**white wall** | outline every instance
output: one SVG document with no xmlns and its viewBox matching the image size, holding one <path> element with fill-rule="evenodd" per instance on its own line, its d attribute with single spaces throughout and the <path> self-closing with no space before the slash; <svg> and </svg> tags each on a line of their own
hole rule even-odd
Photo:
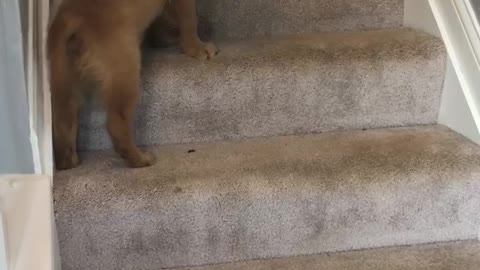
<svg viewBox="0 0 480 270">
<path fill-rule="evenodd" d="M 405 26 L 412 27 L 412 28 L 419 29 L 436 36 L 440 38 L 440 32 L 435 21 L 434 17 L 429 5 L 428 0 L 405 0 L 404 22 Z"/>
<path fill-rule="evenodd" d="M 480 134 L 468 105 L 457 75 L 450 58 L 447 63 L 443 94 L 438 123 L 449 127 L 476 142 L 480 144 Z M 428 0 L 405 0 L 405 10 L 404 25 L 410 27 L 422 30 L 438 37 L 442 37 L 430 7 Z M 474 0 L 476 1 L 480 3 L 480 0 Z"/>
<path fill-rule="evenodd" d="M 439 123 L 447 126 L 461 133 L 465 136 L 478 143 L 480 143 L 480 135 L 479 133 L 465 96 L 455 71 L 452 63 L 449 61 L 447 68 L 447 75 L 444 88 L 445 88 L 442 99 L 442 105 L 440 109 Z"/>
<path fill-rule="evenodd" d="M 2 6 L 0 9 L 0 174 L 11 173 L 33 173 L 34 169 L 29 134 L 28 102 L 26 93 L 23 54 L 23 43 L 21 31 L 19 4 L 19 0 L 2 0 Z"/>
</svg>

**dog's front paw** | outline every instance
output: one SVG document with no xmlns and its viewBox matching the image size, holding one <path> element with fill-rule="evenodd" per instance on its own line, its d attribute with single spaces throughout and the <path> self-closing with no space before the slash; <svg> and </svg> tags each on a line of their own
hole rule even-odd
<svg viewBox="0 0 480 270">
<path fill-rule="evenodd" d="M 133 158 L 129 158 L 126 160 L 127 164 L 130 168 L 142 168 L 151 166 L 155 164 L 156 160 L 155 156 L 151 153 L 145 152 L 140 152 L 139 155 L 138 155 Z"/>
<path fill-rule="evenodd" d="M 215 44 L 209 42 L 205 43 L 202 42 L 195 44 L 182 44 L 182 48 L 185 54 L 191 57 L 198 59 L 204 60 L 208 60 L 212 58 L 216 55 L 218 54 L 218 50 Z"/>
</svg>

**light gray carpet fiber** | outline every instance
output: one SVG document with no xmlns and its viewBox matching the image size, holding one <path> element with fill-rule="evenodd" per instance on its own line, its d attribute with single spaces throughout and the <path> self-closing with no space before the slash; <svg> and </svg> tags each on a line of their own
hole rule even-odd
<svg viewBox="0 0 480 270">
<path fill-rule="evenodd" d="M 220 43 L 221 54 L 212 61 L 197 61 L 174 52 L 152 52 L 145 57 L 142 101 L 138 108 L 135 127 L 137 142 L 141 145 L 204 142 L 251 137 L 302 134 L 342 130 L 434 124 L 437 120 L 445 70 L 446 54 L 442 41 L 432 36 L 408 29 L 398 29 L 381 31 L 291 35 L 282 37 Z M 87 106 L 81 117 L 79 149 L 107 149 L 112 147 L 104 127 L 105 118 L 103 113 L 97 106 Z"/>
<path fill-rule="evenodd" d="M 335 254 L 324 255 L 305 257 L 289 258 L 274 260 L 266 260 L 224 265 L 209 266 L 194 268 L 186 268 L 182 270 L 476 270 L 480 269 L 480 242 L 456 242 L 436 245 L 405 247 L 392 248 Z"/>
<path fill-rule="evenodd" d="M 256 259 L 281 257 L 357 249 L 478 238 L 480 223 L 480 147 L 461 136 L 442 126 L 370 130 L 305 136 L 262 138 L 226 143 L 167 146 L 152 148 L 159 160 L 154 167 L 135 170 L 124 168 L 122 162 L 110 152 L 93 152 L 82 156 L 83 165 L 76 169 L 56 174 L 54 185 L 55 208 L 64 269 L 159 269 L 163 267 L 193 266 Z"/>
<path fill-rule="evenodd" d="M 404 0 L 310 0 L 241 0 L 224 0 L 220 1 L 204 0 L 197 0 L 201 22 L 201 31 L 208 36 L 218 39 L 233 38 L 240 38 L 311 32 L 351 31 L 374 30 L 399 27 L 403 24 Z"/>
</svg>

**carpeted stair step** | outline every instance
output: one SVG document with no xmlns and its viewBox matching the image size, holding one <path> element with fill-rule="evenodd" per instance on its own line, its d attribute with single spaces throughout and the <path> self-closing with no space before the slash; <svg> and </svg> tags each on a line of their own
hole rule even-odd
<svg viewBox="0 0 480 270">
<path fill-rule="evenodd" d="M 204 142 L 251 137 L 302 134 L 344 130 L 434 124 L 437 120 L 445 70 L 446 54 L 442 41 L 424 33 L 402 28 L 393 30 L 315 34 L 307 34 L 220 43 L 221 55 L 210 61 L 198 61 L 172 51 L 156 51 L 146 54 L 143 75 L 143 96 L 136 119 L 137 142 L 143 145 Z M 79 140 L 80 149 L 106 149 L 111 147 L 107 133 L 104 128 L 105 116 L 98 106 L 93 104 L 82 113 Z"/>
<path fill-rule="evenodd" d="M 221 265 L 187 268 L 182 268 L 182 270 L 441 270 L 478 270 L 480 265 L 480 242 L 456 242 L 434 245 L 390 248 L 322 255 L 305 257 L 285 258 L 273 260 L 264 260 Z"/>
<path fill-rule="evenodd" d="M 347 0 L 280 0 L 245 0 L 241 1 L 231 0 L 214 1 L 210 0 L 197 0 L 201 22 L 201 31 L 207 36 L 219 39 L 232 38 L 240 38 L 311 32 L 358 31 L 400 27 L 403 23 L 404 5 L 404 0 L 357 0 L 353 1 Z"/>
<path fill-rule="evenodd" d="M 64 269 L 158 269 L 171 267 L 194 266 L 258 259 L 273 258 L 380 247 L 458 240 L 478 239 L 480 223 L 480 147 L 443 126 L 424 126 L 420 127 L 327 133 L 318 135 L 259 138 L 227 143 L 167 146 L 152 148 L 159 160 L 154 167 L 136 170 L 124 168 L 118 157 L 109 151 L 91 152 L 82 155 L 83 164 L 77 169 L 57 173 L 54 182 L 54 194 L 58 229 Z"/>
</svg>

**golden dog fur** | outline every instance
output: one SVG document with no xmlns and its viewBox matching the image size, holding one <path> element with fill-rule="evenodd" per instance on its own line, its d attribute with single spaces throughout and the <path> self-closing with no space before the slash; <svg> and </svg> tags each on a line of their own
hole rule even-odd
<svg viewBox="0 0 480 270">
<path fill-rule="evenodd" d="M 177 33 L 180 46 L 187 55 L 197 58 L 208 59 L 218 52 L 212 43 L 203 43 L 198 36 L 195 0 L 148 0 L 65 0 L 60 6 L 50 28 L 48 40 L 48 52 L 52 90 L 54 152 L 57 169 L 69 169 L 78 165 L 79 161 L 76 149 L 76 140 L 78 125 L 78 114 L 83 94 L 79 86 L 87 82 L 93 82 L 103 102 L 107 115 L 107 128 L 116 151 L 130 167 L 143 167 L 152 165 L 155 159 L 153 155 L 141 151 L 135 144 L 132 129 L 132 117 L 139 95 L 140 65 L 140 46 L 146 31 L 152 40 L 172 42 L 168 40 Z"/>
</svg>

